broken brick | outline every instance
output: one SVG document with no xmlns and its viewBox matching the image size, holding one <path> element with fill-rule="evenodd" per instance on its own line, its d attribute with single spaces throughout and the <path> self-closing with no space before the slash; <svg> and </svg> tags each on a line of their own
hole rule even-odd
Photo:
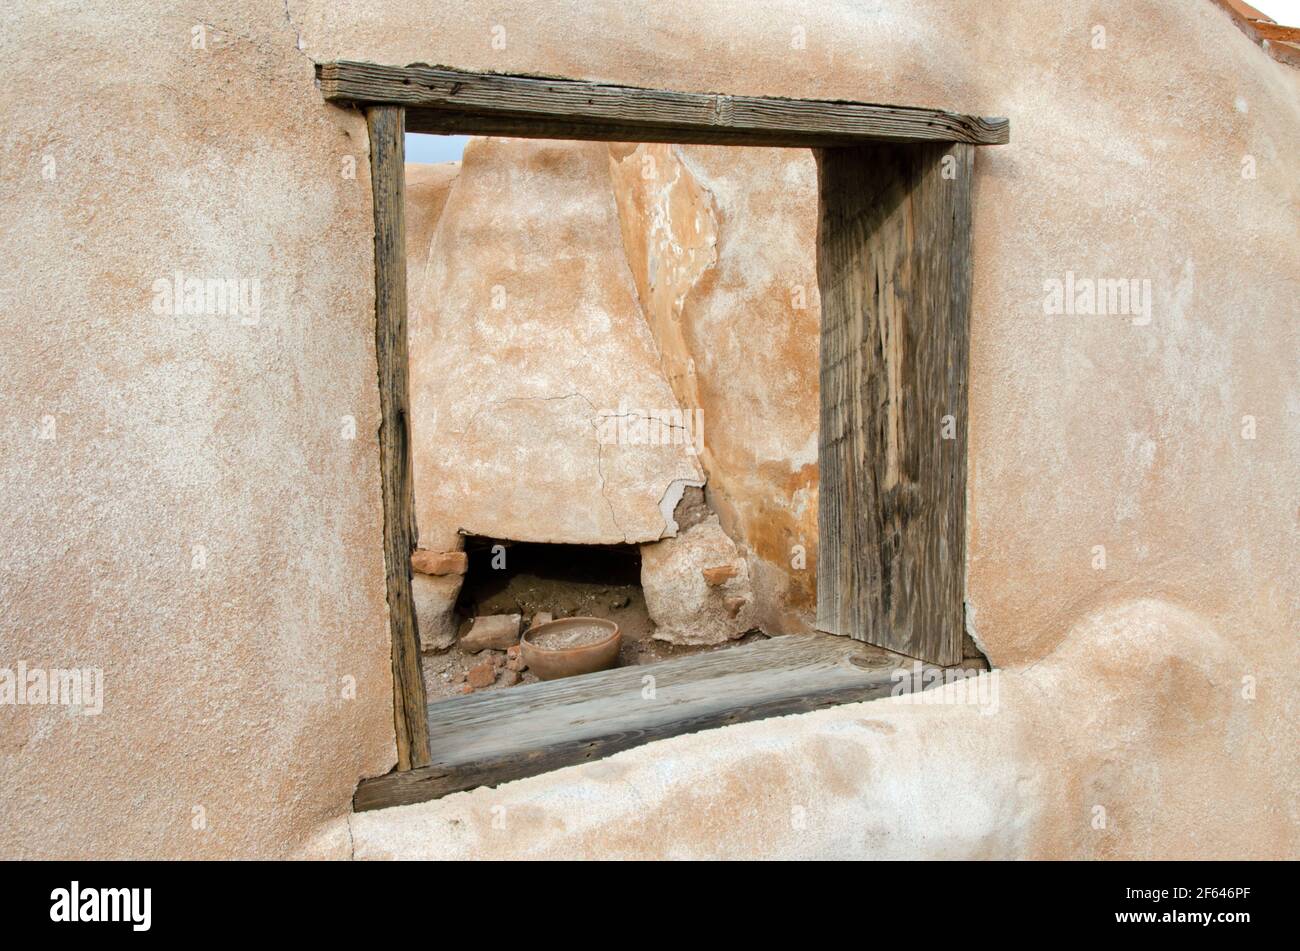
<svg viewBox="0 0 1300 951">
<path fill-rule="evenodd" d="M 703 576 L 707 584 L 711 586 L 718 586 L 736 577 L 740 570 L 734 565 L 722 565 L 702 569 Z"/>
<path fill-rule="evenodd" d="M 436 576 L 457 574 L 464 575 L 467 569 L 467 554 L 463 551 L 455 551 L 437 552 L 418 548 L 411 556 L 411 566 L 413 570 L 422 574 Z"/>
<path fill-rule="evenodd" d="M 492 685 L 496 678 L 496 668 L 491 660 L 486 660 L 469 669 L 467 673 L 467 684 L 474 688 L 482 688 Z"/>
</svg>

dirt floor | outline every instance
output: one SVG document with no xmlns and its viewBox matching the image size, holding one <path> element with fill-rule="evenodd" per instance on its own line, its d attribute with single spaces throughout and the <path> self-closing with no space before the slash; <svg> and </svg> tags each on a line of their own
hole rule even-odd
<svg viewBox="0 0 1300 951">
<path fill-rule="evenodd" d="M 555 619 L 578 616 L 604 618 L 617 622 L 623 637 L 618 666 L 632 666 L 736 646 L 766 638 L 757 631 L 723 645 L 700 647 L 677 646 L 653 639 L 654 625 L 648 614 L 640 583 L 640 556 L 636 546 L 506 545 L 504 569 L 493 564 L 492 540 L 468 545 L 469 568 L 457 607 L 463 627 L 473 615 L 522 614 L 525 626 L 540 612 L 549 612 Z M 479 690 L 506 689 L 514 678 L 507 672 L 505 651 L 485 650 L 473 656 L 454 647 L 443 653 L 426 653 L 421 657 L 429 701 L 465 694 L 467 671 L 489 659 L 498 664 L 496 682 Z M 537 676 L 526 670 L 519 672 L 519 683 L 537 683 Z"/>
</svg>

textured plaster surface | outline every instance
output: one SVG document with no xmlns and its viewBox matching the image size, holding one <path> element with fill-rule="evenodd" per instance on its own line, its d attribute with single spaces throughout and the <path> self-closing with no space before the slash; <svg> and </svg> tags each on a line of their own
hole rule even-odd
<svg viewBox="0 0 1300 951">
<path fill-rule="evenodd" d="M 278 4 L 221 2 L 158 4 L 126 1 L 75 5 L 7 4 L 0 16 L 0 50 L 7 80 L 0 87 L 0 185 L 4 343 L 0 350 L 0 666 L 101 668 L 104 711 L 95 717 L 64 706 L 0 706 L 0 856 L 284 856 L 309 845 L 339 855 L 320 830 L 340 826 L 358 777 L 385 772 L 395 760 L 378 463 L 371 209 L 365 124 L 357 115 L 322 106 L 309 61 Z M 156 313 L 154 283 L 176 273 L 259 282 L 261 315 L 249 326 L 237 315 Z"/>
<path fill-rule="evenodd" d="M 1297 856 L 1296 698 L 1300 368 L 1300 73 L 1269 58 L 1209 2 L 1092 0 L 838 4 L 718 3 L 620 4 L 286 0 L 157 4 L 123 0 L 69 6 L 8 4 L 0 15 L 5 135 L 0 140 L 5 346 L 0 350 L 2 531 L 0 662 L 104 668 L 105 709 L 97 718 L 55 707 L 0 709 L 0 855 L 167 855 L 693 855 Z M 345 821 L 355 781 L 394 762 L 377 461 L 370 196 L 363 120 L 320 101 L 311 63 L 342 58 L 559 74 L 666 88 L 902 102 L 1012 118 L 1012 144 L 976 156 L 970 439 L 968 614 L 1002 678 L 998 712 L 887 701 L 682 737 L 553 775 Z M 152 282 L 175 272 L 262 280 L 261 322 L 163 320 L 151 310 Z M 1151 280 L 1151 319 L 1043 315 L 1044 282 L 1067 275 Z M 696 151 L 685 149 L 685 163 L 714 197 L 724 242 L 728 203 Z M 492 830 L 489 808 L 507 804 L 507 829 Z M 1104 834 L 1091 827 L 1097 805 L 1115 819 Z M 355 677 L 355 700 L 337 690 L 342 677 Z M 612 533 L 598 514 L 587 533 Z"/>
<path fill-rule="evenodd" d="M 611 148 L 611 167 L 626 252 L 646 320 L 654 332 L 663 370 L 682 406 L 697 415 L 703 437 L 700 461 L 708 480 L 707 495 L 728 533 L 745 548 L 753 567 L 756 619 L 770 634 L 807 630 L 815 612 L 814 572 L 795 565 L 815 565 L 817 524 L 818 336 L 819 299 L 815 269 L 817 196 L 815 164 L 809 150 L 642 145 Z"/>
<path fill-rule="evenodd" d="M 435 164 L 408 163 L 405 168 L 407 281 L 408 301 L 424 300 L 426 271 L 430 256 L 430 250 L 445 203 L 459 172 L 460 162 L 448 162 Z"/>
<path fill-rule="evenodd" d="M 982 693 L 953 684 L 937 691 L 715 730 L 654 743 L 602 761 L 423 804 L 356 814 L 351 819 L 356 858 L 548 858 L 661 859 L 746 858 L 975 859 L 1003 858 L 1176 859 L 1212 855 L 1265 858 L 1297 854 L 1293 767 L 1274 773 L 1297 739 L 1294 723 L 1275 717 L 1275 706 L 1241 697 L 1238 658 L 1216 630 L 1171 604 L 1139 600 L 1084 618 L 1055 652 L 1031 668 L 997 672 Z M 1270 677 L 1264 690 L 1286 690 L 1285 677 Z"/>
<path fill-rule="evenodd" d="M 622 254 L 605 145 L 494 138 L 471 140 L 431 241 L 420 296 L 411 299 L 411 394 L 417 519 L 423 544 L 441 544 L 454 532 L 526 541 L 573 543 L 634 543 L 659 539 L 671 530 L 659 503 L 677 481 L 702 482 L 692 444 L 678 440 L 662 445 L 624 436 L 616 417 L 671 416 L 680 409 L 659 368 L 654 342 L 640 311 L 631 274 Z"/>
<path fill-rule="evenodd" d="M 761 3 L 738 19 L 729 5 L 707 2 L 646 18 L 626 4 L 583 8 L 580 29 L 601 43 L 573 42 L 574 8 L 559 2 L 447 12 L 432 43 L 380 32 L 386 16 L 326 32 L 330 15 L 313 5 L 323 54 L 560 74 L 670 88 L 902 102 L 1012 117 L 1012 146 L 979 151 L 976 161 L 970 441 L 968 616 L 981 645 L 1007 672 L 1001 715 L 980 718 L 959 707 L 909 708 L 905 716 L 931 725 L 840 771 L 847 800 L 883 828 L 916 813 L 915 854 L 944 854 L 944 829 L 1002 854 L 1293 855 L 1297 849 L 1282 830 L 1298 818 L 1289 720 L 1294 720 L 1297 600 L 1300 350 L 1300 74 L 1265 56 L 1212 3 L 1071 1 L 1056 4 L 943 2 L 844 6 Z M 750 763 L 768 749 L 766 779 L 800 767 L 821 743 L 812 725 L 857 715 L 849 711 L 754 725 L 654 746 L 627 756 L 655 766 L 616 792 L 601 763 L 528 788 L 582 797 L 587 837 L 566 835 L 561 819 L 502 850 L 585 846 L 658 827 L 663 850 L 737 851 L 758 841 L 738 834 L 734 814 L 762 802 Z M 697 278 L 682 302 L 680 335 L 706 327 L 712 354 L 728 354 L 731 334 L 767 345 L 788 298 L 769 293 L 763 320 L 709 301 L 709 282 L 722 282 L 742 188 L 726 188 L 728 172 L 773 158 L 692 147 L 675 150 L 716 216 L 717 263 Z M 1045 315 L 1045 281 L 1079 277 L 1150 280 L 1151 317 Z M 1099 795 L 1140 817 L 1144 839 L 1089 837 L 1072 812 L 1022 820 L 1022 806 L 1062 799 L 1087 812 Z M 766 254 L 788 241 L 766 272 L 784 277 L 812 229 L 787 216 L 784 231 L 750 215 L 744 241 Z M 1172 669 L 1209 662 L 1192 650 L 1204 640 L 1223 661 L 1214 705 L 1183 678 L 1120 660 L 1120 650 L 1145 651 Z M 1142 598 L 1149 621 L 1081 647 L 1089 618 Z M 720 389 L 748 386 L 765 396 L 815 392 L 815 362 L 793 360 L 782 384 L 726 379 Z M 760 568 L 799 531 L 795 487 L 769 491 L 772 525 L 786 533 Z M 710 472 L 710 494 L 732 532 L 747 522 L 726 499 L 762 497 L 723 489 L 725 464 Z M 937 793 L 935 769 L 917 769 L 907 739 L 932 741 L 953 787 Z M 815 431 L 815 399 L 786 399 L 781 432 Z M 1195 717 L 1197 743 L 1162 749 L 1160 717 Z M 728 435 L 723 395 L 705 418 L 709 454 Z M 464 822 L 456 839 L 430 833 L 441 854 L 456 855 L 473 830 Z M 814 799 L 832 786 L 828 773 L 805 771 L 804 795 Z M 1246 707 L 1232 704 L 1247 679 L 1272 685 Z M 767 854 L 795 854 L 806 839 L 779 834 Z M 1055 751 L 1068 738 L 1078 766 L 1061 770 Z M 1026 801 L 1019 776 L 1048 790 Z M 492 48 L 493 25 L 506 27 L 507 48 Z M 815 510 L 815 486 L 805 482 L 805 519 Z M 819 854 L 836 854 L 837 841 L 812 839 Z M 790 49 L 795 25 L 808 37 L 805 50 Z M 687 776 L 674 798 L 662 777 Z M 1106 28 L 1105 49 L 1094 49 L 1095 26 Z M 1239 792 L 1246 771 L 1260 795 Z M 1027 822 L 1039 830 L 1032 840 L 1015 834 Z M 771 262 L 752 253 L 737 269 Z M 753 395 L 742 405 L 761 421 Z M 774 588 L 793 576 L 781 566 Z"/>
</svg>

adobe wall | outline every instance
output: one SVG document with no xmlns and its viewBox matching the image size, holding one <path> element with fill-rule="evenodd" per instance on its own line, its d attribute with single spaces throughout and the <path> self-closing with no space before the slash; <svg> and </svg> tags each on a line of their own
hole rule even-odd
<svg viewBox="0 0 1300 951">
<path fill-rule="evenodd" d="M 763 855 L 1296 855 L 1297 500 L 1300 74 L 1263 54 L 1215 5 L 1168 0 L 964 3 L 817 5 L 700 3 L 660 5 L 374 1 L 357 10 L 319 1 L 151 4 L 127 0 L 67 13 L 6 9 L 0 202 L 6 209 L 4 392 L 2 662 L 103 668 L 105 711 L 95 718 L 57 707 L 0 709 L 0 855 L 541 855 L 579 846 L 592 854 L 721 854 L 747 844 Z M 363 120 L 320 101 L 311 63 L 341 58 L 550 73 L 670 88 L 913 103 L 1012 118 L 1012 146 L 981 151 L 976 162 L 968 598 L 974 631 L 1004 675 L 997 715 L 960 706 L 863 705 L 657 743 L 604 762 L 421 806 L 346 819 L 356 778 L 384 772 L 394 760 L 377 460 L 370 205 Z M 259 322 L 177 317 L 155 306 L 154 282 L 176 273 L 261 281 Z M 1151 280 L 1151 320 L 1043 315 L 1044 281 L 1075 276 Z M 481 826 L 506 796 L 512 839 L 491 841 Z M 655 836 L 629 837 L 639 815 L 658 817 Z M 798 830 L 790 807 L 818 804 Z M 1091 48 L 1095 24 L 1106 26 L 1106 49 Z M 194 25 L 207 24 L 205 49 L 193 49 Z M 1116 824 L 1092 828 L 1098 804 Z"/>
</svg>

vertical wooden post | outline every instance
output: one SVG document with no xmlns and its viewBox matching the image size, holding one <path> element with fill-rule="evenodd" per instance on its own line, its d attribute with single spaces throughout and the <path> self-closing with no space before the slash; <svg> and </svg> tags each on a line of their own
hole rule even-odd
<svg viewBox="0 0 1300 951">
<path fill-rule="evenodd" d="M 375 230 L 376 349 L 381 410 L 379 438 L 384 516 L 384 546 L 392 654 L 395 729 L 399 771 L 430 764 L 425 692 L 421 672 L 417 624 L 412 597 L 410 557 L 415 545 L 413 489 L 410 454 L 404 190 L 404 111 L 401 107 L 377 106 L 367 109 Z"/>
<path fill-rule="evenodd" d="M 818 598 L 818 629 L 859 639 L 937 664 L 959 663 L 964 622 L 968 329 L 971 274 L 970 242 L 973 146 L 960 144 L 880 144 L 819 150 L 818 274 L 822 305 Z"/>
</svg>

